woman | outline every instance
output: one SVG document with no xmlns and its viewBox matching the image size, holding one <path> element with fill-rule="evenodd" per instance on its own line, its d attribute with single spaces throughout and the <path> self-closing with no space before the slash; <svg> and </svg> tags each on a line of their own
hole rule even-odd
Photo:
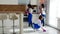
<svg viewBox="0 0 60 34">
<path fill-rule="evenodd" d="M 45 23 L 46 11 L 45 13 L 45 8 L 44 4 L 41 4 L 40 12 L 40 16 L 41 14 L 43 16 L 43 20 L 41 20 L 41 22 L 43 25 L 43 27 Z"/>
<path fill-rule="evenodd" d="M 42 19 L 43 21 L 43 18 L 40 14 L 38 21 L 37 19 L 37 23 L 34 22 L 33 25 L 34 30 L 38 30 L 40 28 L 44 31 L 42 32 L 46 32 L 46 31 L 43 27 L 41 21 Z"/>
<path fill-rule="evenodd" d="M 27 26 L 32 27 L 32 15 L 33 9 L 31 5 L 32 4 L 28 4 L 28 10 L 27 8 L 28 18 L 28 23 L 29 25 Z"/>
</svg>

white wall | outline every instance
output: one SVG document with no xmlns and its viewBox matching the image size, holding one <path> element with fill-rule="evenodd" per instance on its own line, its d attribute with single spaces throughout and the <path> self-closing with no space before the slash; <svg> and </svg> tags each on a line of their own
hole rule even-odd
<svg viewBox="0 0 60 34">
<path fill-rule="evenodd" d="M 18 0 L 0 0 L 0 4 L 18 4 Z"/>
<path fill-rule="evenodd" d="M 49 13 L 49 25 L 54 27 L 60 29 L 60 1 L 59 3 L 60 0 L 50 0 L 50 4 Z"/>
<path fill-rule="evenodd" d="M 56 8 L 57 12 L 57 17 L 60 18 L 60 0 L 58 0 L 57 3 L 57 10 Z"/>
<path fill-rule="evenodd" d="M 37 5 L 37 1 L 39 0 L 31 0 L 31 4 L 33 5 Z"/>
<path fill-rule="evenodd" d="M 18 0 L 18 4 L 29 4 L 29 0 Z"/>
<path fill-rule="evenodd" d="M 0 0 L 0 4 L 29 4 L 29 0 Z M 33 5 L 37 5 L 37 0 L 30 0 L 31 4 Z"/>
<path fill-rule="evenodd" d="M 60 29 L 60 0 L 57 0 L 57 28 Z"/>
<path fill-rule="evenodd" d="M 50 0 L 50 4 L 49 13 L 49 24 L 52 26 L 57 27 L 57 21 L 56 17 L 57 11 L 56 12 L 57 6 L 57 0 Z"/>
</svg>

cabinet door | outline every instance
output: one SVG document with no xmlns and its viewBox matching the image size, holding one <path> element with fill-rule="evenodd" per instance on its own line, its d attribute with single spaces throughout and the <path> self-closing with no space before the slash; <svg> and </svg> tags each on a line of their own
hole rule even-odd
<svg viewBox="0 0 60 34">
<path fill-rule="evenodd" d="M 29 0 L 18 0 L 18 4 L 28 4 L 29 2 Z"/>
</svg>

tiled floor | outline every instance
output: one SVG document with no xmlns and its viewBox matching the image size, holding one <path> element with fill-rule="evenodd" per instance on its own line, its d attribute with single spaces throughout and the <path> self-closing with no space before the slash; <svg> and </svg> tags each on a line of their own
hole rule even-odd
<svg viewBox="0 0 60 34">
<path fill-rule="evenodd" d="M 25 28 L 24 34 L 60 34 L 60 31 L 57 30 L 53 28 L 46 26 L 45 25 L 45 29 L 48 31 L 44 32 L 40 29 L 38 30 L 40 31 L 36 31 L 34 32 L 35 31 L 31 28 L 27 28 L 27 31 Z"/>
<path fill-rule="evenodd" d="M 42 29 L 37 30 L 39 31 L 35 31 L 30 27 L 24 28 L 23 30 L 23 34 L 60 34 L 60 31 L 57 30 L 53 28 L 46 26 L 45 25 L 46 32 L 43 32 Z M 12 34 L 13 30 L 11 29 L 6 29 L 5 34 Z M 17 28 L 15 29 L 16 33 L 17 34 L 19 34 L 19 28 Z M 1 32 L 1 29 L 0 31 Z M 0 33 L 1 34 L 3 33 Z"/>
</svg>

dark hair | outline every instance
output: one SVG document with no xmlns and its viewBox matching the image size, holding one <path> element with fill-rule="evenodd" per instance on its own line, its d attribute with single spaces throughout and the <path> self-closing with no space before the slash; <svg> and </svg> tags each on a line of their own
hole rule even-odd
<svg viewBox="0 0 60 34">
<path fill-rule="evenodd" d="M 32 5 L 30 4 L 27 5 L 29 6 L 27 7 L 32 8 Z"/>
<path fill-rule="evenodd" d="M 42 8 L 46 7 L 44 5 L 44 4 L 41 4 Z"/>
<path fill-rule="evenodd" d="M 40 14 L 39 18 L 41 21 L 42 16 Z"/>
</svg>

